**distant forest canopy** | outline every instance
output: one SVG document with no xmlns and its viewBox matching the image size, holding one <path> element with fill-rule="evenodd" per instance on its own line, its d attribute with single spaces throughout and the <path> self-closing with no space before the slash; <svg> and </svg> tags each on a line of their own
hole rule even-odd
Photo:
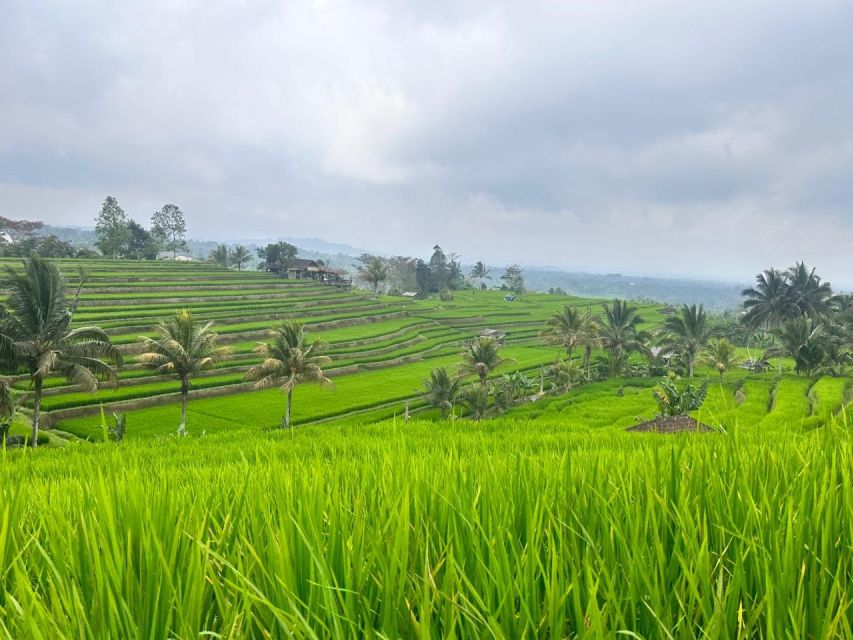
<svg viewBox="0 0 853 640">
<path fill-rule="evenodd" d="M 282 245 L 295 247 L 298 257 L 318 261 L 329 267 L 346 271 L 377 293 L 401 294 L 408 291 L 426 295 L 471 288 L 498 288 L 516 292 L 531 291 L 605 298 L 618 298 L 675 304 L 698 303 L 715 312 L 739 307 L 742 291 L 748 284 L 699 279 L 572 272 L 555 269 L 514 265 L 487 266 L 481 262 L 464 262 L 461 256 L 435 245 L 428 259 L 399 255 L 391 257 L 360 252 L 354 247 L 315 238 L 303 239 L 309 247 L 297 246 L 281 239 L 265 245 L 266 240 L 217 242 L 186 238 L 185 216 L 178 206 L 170 203 L 153 213 L 148 229 L 125 214 L 115 198 L 108 196 L 103 203 L 94 228 L 54 226 L 31 220 L 17 220 L 0 216 L 0 255 L 9 257 L 36 254 L 53 258 L 109 256 L 117 258 L 152 259 L 185 255 L 198 260 L 208 260 L 234 267 L 233 259 L 226 258 L 236 252 L 245 254 L 237 268 L 264 269 L 264 260 L 260 257 L 267 248 Z"/>
</svg>

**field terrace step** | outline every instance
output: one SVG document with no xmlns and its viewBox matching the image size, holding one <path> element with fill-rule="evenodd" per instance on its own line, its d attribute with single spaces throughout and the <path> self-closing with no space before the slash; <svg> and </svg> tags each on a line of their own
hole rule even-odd
<svg viewBox="0 0 853 640">
<path fill-rule="evenodd" d="M 268 313 L 257 315 L 242 315 L 216 320 L 215 329 L 220 334 L 229 333 L 232 326 L 246 324 L 259 324 L 268 322 L 270 326 L 285 319 L 291 318 L 306 322 L 311 318 L 350 314 L 358 315 L 367 312 L 379 311 L 383 309 L 396 308 L 386 303 L 375 303 L 366 305 L 340 306 L 310 310 L 286 310 L 282 312 Z M 156 331 L 157 325 L 149 322 L 143 325 L 123 325 L 105 329 L 108 336 L 126 336 L 132 334 L 144 334 Z M 211 318 L 199 317 L 199 320 L 207 320 Z"/>
<path fill-rule="evenodd" d="M 178 305 L 191 302 L 202 302 L 264 300 L 269 300 L 283 297 L 282 292 L 274 292 L 238 295 L 229 292 L 225 295 L 206 295 L 178 297 L 174 296 L 160 297 L 135 297 L 128 295 L 124 297 L 80 300 L 80 308 L 117 306 L 117 302 L 124 306 L 135 305 L 149 305 L 155 301 L 164 304 L 173 304 Z M 330 291 L 329 288 L 320 289 L 311 287 L 307 287 L 303 289 L 286 292 L 286 297 L 311 296 L 323 291 Z"/>
<path fill-rule="evenodd" d="M 177 391 L 129 400 L 122 400 L 114 402 L 101 402 L 44 412 L 44 428 L 50 428 L 63 420 L 94 416 L 99 414 L 103 405 L 105 412 L 126 412 L 180 402 L 181 395 Z M 255 383 L 236 382 L 233 384 L 190 391 L 190 397 L 196 399 L 235 395 L 252 391 Z M 414 363 L 425 358 L 403 358 L 403 359 L 367 365 L 355 365 L 328 370 L 327 375 L 332 378 L 364 371 L 371 371 Z M 399 402 L 420 397 L 419 393 L 407 392 L 399 394 L 399 397 L 389 398 L 377 403 L 367 403 L 355 409 L 373 408 L 391 402 Z M 539 371 L 541 363 L 536 364 L 518 367 L 518 371 L 527 372 Z M 347 412 L 328 415 L 346 415 Z"/>
<path fill-rule="evenodd" d="M 301 285 L 287 284 L 280 281 L 272 282 L 241 283 L 232 281 L 215 282 L 200 284 L 174 284 L 151 286 L 124 287 L 120 286 L 84 287 L 80 295 L 80 299 L 86 299 L 92 296 L 101 296 L 113 294 L 136 294 L 150 292 L 173 292 L 214 290 L 223 291 L 279 290 L 285 292 L 301 288 Z"/>
<path fill-rule="evenodd" d="M 380 322 L 384 320 L 407 317 L 408 312 L 403 310 L 371 315 L 363 315 L 305 323 L 306 328 L 315 331 L 330 329 L 369 323 Z M 271 322 L 268 327 L 230 333 L 220 332 L 220 343 L 224 345 L 251 340 L 263 340 L 269 338 L 269 329 L 275 324 Z M 133 341 L 116 345 L 122 355 L 127 356 L 143 353 L 144 345 L 140 342 Z M 133 336 L 134 340 L 139 336 Z"/>
<path fill-rule="evenodd" d="M 161 317 L 165 314 L 184 309 L 188 309 L 194 313 L 201 313 L 221 311 L 238 311 L 245 308 L 256 309 L 271 308 L 285 304 L 298 305 L 304 304 L 309 305 L 314 303 L 345 302 L 367 299 L 362 295 L 318 295 L 311 296 L 277 296 L 268 300 L 243 300 L 200 302 L 195 301 L 171 304 L 121 305 L 113 305 L 103 308 L 99 307 L 91 308 L 81 307 L 73 317 L 82 319 L 78 324 L 87 323 L 95 321 L 113 321 L 143 317 Z"/>
</svg>

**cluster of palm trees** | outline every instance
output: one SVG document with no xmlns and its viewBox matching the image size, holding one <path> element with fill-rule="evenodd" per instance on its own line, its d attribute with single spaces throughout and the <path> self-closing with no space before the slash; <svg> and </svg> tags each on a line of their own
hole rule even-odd
<svg viewBox="0 0 853 640">
<path fill-rule="evenodd" d="M 763 359 L 784 354 L 794 360 L 796 372 L 809 376 L 818 371 L 834 375 L 842 375 L 846 367 L 853 364 L 853 297 L 848 294 L 835 295 L 829 282 L 823 281 L 816 271 L 799 262 L 787 270 L 768 269 L 757 275 L 755 285 L 743 292 L 745 299 L 742 321 L 750 331 L 765 331 L 776 339 L 765 352 Z"/>
<path fill-rule="evenodd" d="M 454 407 L 461 405 L 472 418 L 478 420 L 486 416 L 489 411 L 501 412 L 523 400 L 533 388 L 534 383 L 520 371 L 506 374 L 494 381 L 490 381 L 491 374 L 513 363 L 513 359 L 502 356 L 500 340 L 492 337 L 481 336 L 466 344 L 461 354 L 462 361 L 454 373 L 446 367 L 433 369 L 423 384 L 422 396 L 428 405 L 439 410 L 443 417 L 455 416 Z M 475 382 L 468 384 L 465 379 L 475 377 Z"/>
<path fill-rule="evenodd" d="M 180 382 L 181 406 L 181 422 L 178 428 L 178 434 L 185 434 L 191 377 L 214 366 L 231 356 L 230 348 L 218 345 L 218 335 L 213 331 L 211 322 L 197 322 L 187 309 L 169 319 L 160 322 L 157 338 L 142 338 L 146 351 L 137 357 L 138 366 L 154 369 L 163 376 L 177 378 Z M 258 342 L 255 351 L 262 359 L 260 363 L 248 369 L 244 379 L 255 382 L 254 389 L 260 390 L 276 387 L 280 388 L 286 399 L 281 428 L 291 427 L 293 394 L 297 384 L 312 382 L 331 387 L 333 382 L 323 373 L 323 367 L 332 360 L 322 353 L 326 345 L 319 341 L 309 341 L 302 323 L 294 320 L 284 320 L 279 326 L 270 330 L 270 342 Z"/>
<path fill-rule="evenodd" d="M 238 245 L 230 249 L 225 244 L 220 244 L 209 252 L 208 259 L 209 262 L 223 268 L 229 268 L 233 267 L 240 271 L 250 262 L 252 255 L 248 248 L 242 245 Z"/>
<path fill-rule="evenodd" d="M 45 378 L 55 375 L 64 376 L 68 382 L 88 391 L 95 391 L 102 382 L 117 383 L 117 369 L 123 365 L 123 358 L 104 331 L 97 327 L 71 328 L 80 290 L 74 296 L 70 295 L 66 279 L 54 263 L 33 256 L 25 261 L 21 273 L 8 266 L 0 280 L 0 288 L 8 292 L 8 297 L 0 307 L 0 367 L 5 375 L 23 374 L 29 377 L 32 397 L 32 429 L 30 445 L 37 448 Z M 154 370 L 161 375 L 180 381 L 181 415 L 179 433 L 185 433 L 188 401 L 192 378 L 202 371 L 212 368 L 230 355 L 230 349 L 220 345 L 211 323 L 197 322 L 186 309 L 159 323 L 157 338 L 142 337 L 143 353 L 137 357 L 135 365 Z M 301 323 L 288 320 L 270 332 L 272 340 L 268 343 L 259 343 L 256 351 L 263 359 L 261 363 L 249 369 L 246 376 L 259 389 L 279 386 L 286 395 L 286 406 L 282 426 L 289 427 L 294 387 L 303 382 L 315 382 L 325 385 L 332 384 L 321 369 L 330 359 L 321 353 L 324 346 L 321 342 L 309 342 Z M 0 379 L 0 419 L 4 437 L 15 410 L 16 400 L 8 379 Z"/>
</svg>

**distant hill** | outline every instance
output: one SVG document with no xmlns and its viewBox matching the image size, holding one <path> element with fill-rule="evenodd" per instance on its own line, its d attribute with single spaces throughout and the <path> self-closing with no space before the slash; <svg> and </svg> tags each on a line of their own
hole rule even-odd
<svg viewBox="0 0 853 640">
<path fill-rule="evenodd" d="M 533 290 L 542 291 L 559 288 L 570 294 L 597 297 L 611 298 L 616 297 L 635 300 L 651 300 L 676 304 L 703 304 L 708 309 L 720 311 L 737 307 L 742 301 L 741 292 L 749 284 L 685 278 L 670 278 L 647 276 L 637 276 L 618 274 L 601 274 L 578 272 L 569 272 L 547 269 L 525 268 L 525 277 L 528 287 Z"/>
</svg>

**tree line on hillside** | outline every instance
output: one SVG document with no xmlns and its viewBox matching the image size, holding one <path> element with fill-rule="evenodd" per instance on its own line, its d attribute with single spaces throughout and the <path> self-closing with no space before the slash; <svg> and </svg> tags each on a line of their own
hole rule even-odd
<svg viewBox="0 0 853 640">
<path fill-rule="evenodd" d="M 460 254 L 446 253 L 439 245 L 435 245 L 429 261 L 407 256 L 393 256 L 389 258 L 365 253 L 358 257 L 356 266 L 357 278 L 376 293 L 383 291 L 393 295 L 398 295 L 405 292 L 414 292 L 422 296 L 438 293 L 444 297 L 452 297 L 452 292 L 461 289 L 487 289 L 486 280 L 492 280 L 490 269 L 481 261 L 476 262 L 467 276 L 463 273 Z M 522 294 L 525 289 L 524 273 L 519 265 L 510 265 L 500 277 L 502 281 L 501 288 Z"/>
<path fill-rule="evenodd" d="M 168 251 L 174 259 L 179 251 L 187 251 L 186 236 L 186 221 L 183 211 L 176 204 L 166 204 L 151 216 L 149 230 L 127 215 L 114 196 L 106 196 L 96 220 L 95 230 L 97 239 L 96 245 L 104 256 L 137 260 L 152 260 L 157 258 L 160 251 Z"/>
<path fill-rule="evenodd" d="M 783 272 L 771 269 L 757 275 L 755 287 L 743 291 L 745 300 L 736 333 L 729 325 L 712 323 L 701 305 L 684 305 L 669 317 L 658 331 L 645 331 L 638 308 L 620 299 L 602 305 L 598 316 L 591 309 L 567 305 L 549 318 L 539 335 L 544 343 L 561 350 L 552 366 L 540 369 L 538 383 L 519 370 L 492 381 L 492 374 L 514 363 L 502 355 L 502 341 L 487 335 L 465 343 L 457 372 L 436 368 L 423 385 L 427 402 L 447 415 L 461 402 L 477 420 L 491 411 L 502 412 L 516 404 L 541 397 L 547 392 L 563 394 L 579 384 L 616 376 L 678 374 L 693 378 L 697 362 L 705 363 L 722 377 L 736 365 L 763 372 L 772 356 L 792 357 L 797 375 L 844 375 L 853 361 L 853 296 L 837 294 L 802 262 Z M 122 356 L 102 328 L 71 326 L 85 280 L 85 273 L 73 294 L 56 264 L 35 256 L 24 261 L 22 273 L 7 266 L 0 283 L 8 298 L 0 305 L 0 367 L 5 375 L 23 374 L 30 379 L 32 399 L 32 447 L 38 446 L 41 403 L 45 379 L 56 374 L 85 389 L 94 390 L 103 382 L 116 383 Z M 143 351 L 134 364 L 180 382 L 181 406 L 180 433 L 186 433 L 187 409 L 193 377 L 230 357 L 230 348 L 220 345 L 212 322 L 198 322 L 187 309 L 159 322 L 157 338 L 142 338 Z M 246 372 L 246 380 L 254 381 L 257 389 L 279 387 L 286 397 L 281 426 L 290 427 L 294 388 L 305 382 L 332 385 L 323 369 L 331 362 L 321 341 L 310 341 L 301 322 L 288 319 L 270 331 L 270 341 L 259 343 L 256 351 L 263 361 Z M 6 432 L 15 412 L 16 401 L 9 379 L 0 379 L 0 422 Z M 733 340 L 744 339 L 765 344 L 762 356 L 740 363 Z M 486 278 L 484 266 L 477 277 Z"/>
<path fill-rule="evenodd" d="M 84 247 L 75 247 L 72 243 L 62 239 L 51 233 L 46 235 L 44 222 L 35 220 L 17 220 L 0 216 L 0 257 L 28 257 L 34 255 L 50 258 L 83 258 L 92 257 L 95 253 Z"/>
</svg>

